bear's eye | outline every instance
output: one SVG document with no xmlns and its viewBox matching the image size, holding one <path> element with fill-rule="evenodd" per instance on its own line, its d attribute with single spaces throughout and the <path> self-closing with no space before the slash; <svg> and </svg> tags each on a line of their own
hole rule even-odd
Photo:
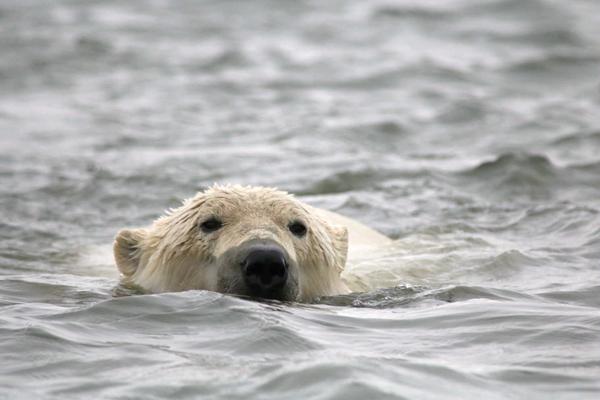
<svg viewBox="0 0 600 400">
<path fill-rule="evenodd" d="M 221 228 L 223 225 L 222 221 L 215 217 L 210 217 L 210 218 L 201 223 L 200 226 L 201 230 L 206 233 L 210 233 L 215 231 Z"/>
<path fill-rule="evenodd" d="M 301 222 L 299 221 L 293 221 L 288 225 L 288 229 L 296 236 L 298 237 L 302 237 L 306 234 L 307 230 L 306 226 Z"/>
</svg>

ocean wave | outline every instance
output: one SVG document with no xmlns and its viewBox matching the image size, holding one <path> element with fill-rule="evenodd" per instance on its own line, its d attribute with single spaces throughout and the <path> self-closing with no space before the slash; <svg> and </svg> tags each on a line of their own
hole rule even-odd
<svg viewBox="0 0 600 400">
<path fill-rule="evenodd" d="M 373 8 L 370 13 L 370 18 L 375 21 L 388 19 L 397 20 L 405 20 L 409 22 L 420 21 L 438 21 L 441 19 L 446 19 L 453 15 L 457 10 L 443 4 L 425 5 L 414 3 L 412 4 L 381 4 L 374 7 Z"/>
<path fill-rule="evenodd" d="M 558 137 L 551 142 L 551 145 L 559 147 L 559 148 L 564 146 L 569 147 L 592 146 L 600 146 L 600 131 L 585 132 L 581 132 L 577 132 L 568 134 Z"/>
<path fill-rule="evenodd" d="M 600 56 L 592 52 L 571 51 L 564 51 L 538 54 L 529 56 L 522 59 L 514 60 L 504 64 L 501 69 L 514 73 L 527 73 L 556 72 L 558 68 L 563 68 L 563 72 L 566 67 L 571 67 L 581 69 L 587 66 L 591 67 L 596 65 L 600 60 Z"/>
<path fill-rule="evenodd" d="M 560 170 L 545 155 L 522 153 L 506 153 L 498 156 L 493 161 L 485 161 L 472 168 L 459 172 L 457 175 L 463 183 L 469 185 L 482 195 L 489 194 L 496 194 L 503 197 L 512 196 L 519 198 L 549 198 L 560 181 Z"/>
<path fill-rule="evenodd" d="M 463 174 L 487 178 L 492 177 L 499 174 L 503 175 L 509 172 L 521 172 L 525 173 L 530 171 L 541 176 L 551 176 L 555 175 L 556 169 L 550 160 L 545 156 L 540 154 L 518 153 L 505 153 L 498 156 L 493 160 L 483 162 L 473 168 L 463 172 Z"/>
<path fill-rule="evenodd" d="M 486 399 L 525 398 L 597 399 L 599 347 L 600 171 L 598 117 L 599 5 L 596 1 L 504 0 L 378 0 L 371 2 L 184 1 L 62 2 L 0 1 L 0 89 L 0 210 L 0 398 L 165 398 L 196 399 L 367 398 Z M 343 271 L 357 293 L 323 298 L 313 304 L 254 300 L 206 291 L 148 294 L 120 285 L 110 248 L 115 232 L 124 227 L 146 225 L 169 207 L 215 181 L 280 186 L 319 206 L 341 212 L 398 238 L 389 248 L 370 251 Z"/>
</svg>

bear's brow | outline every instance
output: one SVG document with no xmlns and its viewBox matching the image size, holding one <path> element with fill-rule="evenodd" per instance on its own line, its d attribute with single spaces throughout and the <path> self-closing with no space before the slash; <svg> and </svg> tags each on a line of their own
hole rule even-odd
<svg viewBox="0 0 600 400">
<path fill-rule="evenodd" d="M 277 220 L 300 219 L 304 220 L 306 210 L 291 200 L 286 198 L 269 198 L 267 199 L 262 196 L 248 196 L 233 198 L 225 194 L 221 195 L 216 195 L 210 199 L 206 199 L 199 208 L 204 216 L 213 215 L 217 217 L 226 218 L 228 214 L 233 213 L 241 209 L 246 213 L 257 214 L 273 215 L 273 209 L 283 212 Z"/>
</svg>

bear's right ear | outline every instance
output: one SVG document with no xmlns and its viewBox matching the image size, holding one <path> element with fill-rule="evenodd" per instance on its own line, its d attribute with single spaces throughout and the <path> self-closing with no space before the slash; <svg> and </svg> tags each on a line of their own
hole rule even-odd
<svg viewBox="0 0 600 400">
<path fill-rule="evenodd" d="M 131 230 L 123 230 L 119 231 L 115 238 L 113 246 L 114 257 L 119 271 L 126 277 L 132 276 L 137 270 L 141 256 L 141 249 L 140 245 L 146 234 L 145 229 L 133 229 Z"/>
<path fill-rule="evenodd" d="M 335 253 L 335 258 L 336 262 L 334 264 L 336 269 L 341 273 L 344 269 L 346 263 L 348 252 L 348 232 L 347 228 L 343 226 L 333 225 L 328 225 L 328 231 L 329 231 Z"/>
</svg>

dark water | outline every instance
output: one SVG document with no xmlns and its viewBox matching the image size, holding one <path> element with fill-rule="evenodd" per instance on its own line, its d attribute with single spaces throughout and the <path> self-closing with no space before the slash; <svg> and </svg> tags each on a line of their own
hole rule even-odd
<svg viewBox="0 0 600 400">
<path fill-rule="evenodd" d="M 331 399 L 597 399 L 600 392 L 600 3 L 594 0 L 308 1 L 63 1 L 1 0 L 0 11 L 0 399 L 74 398 Z M 263 303 L 208 292 L 112 297 L 118 279 L 109 253 L 113 234 L 121 227 L 143 225 L 213 181 L 277 186 L 297 193 L 305 201 L 349 215 L 398 239 L 394 246 L 348 266 L 347 280 L 359 279 L 374 288 L 366 293 L 322 299 L 314 305 Z"/>
</svg>

